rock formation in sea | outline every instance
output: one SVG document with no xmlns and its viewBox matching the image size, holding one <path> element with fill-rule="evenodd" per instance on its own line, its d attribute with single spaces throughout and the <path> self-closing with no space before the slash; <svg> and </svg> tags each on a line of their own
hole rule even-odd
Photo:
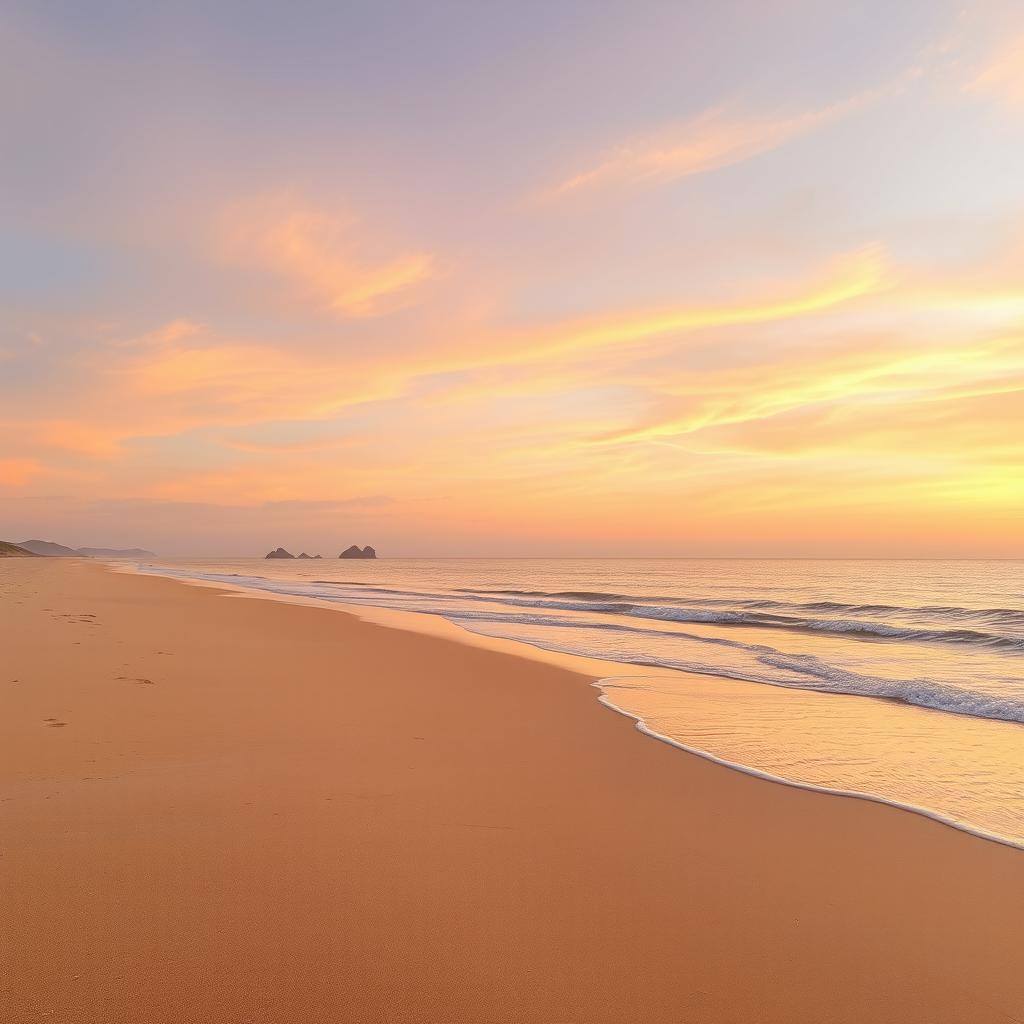
<svg viewBox="0 0 1024 1024">
<path fill-rule="evenodd" d="M 376 554 L 375 549 L 368 545 L 364 548 L 360 548 L 356 545 L 352 545 L 340 554 L 338 558 L 347 559 L 355 559 L 359 558 L 366 559 L 376 559 Z"/>
<path fill-rule="evenodd" d="M 296 557 L 282 547 L 279 547 L 265 556 L 268 559 L 293 559 Z"/>
</svg>

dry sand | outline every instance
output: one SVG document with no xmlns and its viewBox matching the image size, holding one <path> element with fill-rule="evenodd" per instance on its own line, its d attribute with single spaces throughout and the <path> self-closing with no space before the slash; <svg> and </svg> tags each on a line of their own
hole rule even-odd
<svg viewBox="0 0 1024 1024">
<path fill-rule="evenodd" d="M 256 1022 L 781 1022 L 1024 1022 L 1024 854 L 886 806 L 801 791 L 732 772 L 640 735 L 628 720 L 601 707 L 585 677 L 533 661 L 363 622 L 342 612 L 237 598 L 167 580 L 116 574 L 85 561 L 8 560 L 0 571 L 0 1021 L 252 1024 Z"/>
</svg>

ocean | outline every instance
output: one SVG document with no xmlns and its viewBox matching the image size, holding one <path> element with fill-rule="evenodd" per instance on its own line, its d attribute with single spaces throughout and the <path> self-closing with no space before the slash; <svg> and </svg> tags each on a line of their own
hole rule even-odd
<svg viewBox="0 0 1024 1024">
<path fill-rule="evenodd" d="M 409 559 L 347 560 L 181 559 L 138 563 L 137 570 L 295 596 L 444 617 L 466 631 L 608 662 L 608 674 L 599 684 L 600 700 L 636 719 L 645 732 L 740 769 L 787 782 L 912 808 L 969 831 L 1024 847 L 1024 561 L 673 559 Z"/>
</svg>

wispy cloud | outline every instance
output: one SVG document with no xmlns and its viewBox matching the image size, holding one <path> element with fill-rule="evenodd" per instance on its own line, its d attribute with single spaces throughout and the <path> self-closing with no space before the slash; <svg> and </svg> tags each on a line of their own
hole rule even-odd
<svg viewBox="0 0 1024 1024">
<path fill-rule="evenodd" d="M 506 357 L 509 363 L 529 358 L 592 350 L 653 337 L 723 327 L 787 320 L 827 310 L 883 289 L 887 283 L 883 253 L 877 246 L 869 246 L 831 266 L 815 281 L 786 286 L 762 300 L 703 306 L 694 305 L 658 310 L 639 311 L 618 317 L 609 317 L 540 334 L 533 344 L 520 346 L 519 355 Z"/>
<path fill-rule="evenodd" d="M 42 472 L 42 466 L 36 459 L 22 458 L 5 458 L 0 460 L 0 486 L 7 487 L 20 487 L 26 485 Z"/>
<path fill-rule="evenodd" d="M 613 147 L 587 166 L 568 177 L 546 192 L 547 198 L 559 198 L 586 191 L 604 188 L 662 183 L 704 173 L 746 161 L 773 150 L 836 121 L 867 104 L 879 96 L 880 92 L 869 92 L 823 108 L 786 115 L 744 113 L 732 105 L 713 108 L 688 121 L 665 128 L 651 135 L 638 137 Z"/>
<path fill-rule="evenodd" d="M 1024 31 L 1003 41 L 976 73 L 967 83 L 966 88 L 968 92 L 994 101 L 1008 108 L 1011 112 L 1018 113 L 1024 109 Z"/>
<path fill-rule="evenodd" d="M 422 401 L 436 408 L 488 394 L 543 393 L 549 377 L 555 393 L 572 383 L 561 371 L 587 359 L 617 374 L 639 345 L 710 330 L 785 321 L 827 312 L 872 294 L 888 285 L 881 251 L 871 247 L 846 258 L 803 281 L 777 283 L 770 292 L 728 303 L 637 309 L 586 319 L 503 332 L 485 324 L 412 350 L 397 359 L 387 348 L 354 354 L 346 349 L 259 344 L 223 334 L 186 318 L 178 318 L 136 336 L 116 339 L 94 348 L 75 367 L 81 387 L 68 394 L 62 415 L 37 417 L 28 413 L 18 422 L 21 441 L 43 451 L 71 453 L 104 461 L 122 454 L 132 441 L 181 435 L 196 430 L 276 424 L 276 435 L 255 437 L 223 437 L 220 443 L 241 453 L 302 455 L 335 450 L 342 441 L 328 430 L 313 437 L 293 439 L 284 424 L 325 422 L 348 410 L 402 398 L 411 407 L 418 382 L 435 380 Z"/>
<path fill-rule="evenodd" d="M 333 315 L 358 318 L 376 316 L 394 309 L 411 300 L 414 288 L 434 275 L 434 259 L 425 252 L 414 252 L 372 260 L 363 250 L 377 248 L 367 243 L 365 228 L 361 229 L 352 218 L 334 215 L 290 194 L 283 194 L 234 204 L 225 214 L 222 247 L 228 259 L 243 266 L 284 279 L 297 297 Z"/>
<path fill-rule="evenodd" d="M 1024 372 L 1024 342 L 1017 338 L 922 345 L 903 339 L 867 339 L 856 335 L 847 345 L 813 354 L 800 349 L 775 357 L 769 366 L 747 366 L 688 376 L 677 383 L 662 382 L 658 410 L 643 422 L 593 438 L 593 443 L 618 445 L 672 439 L 693 451 L 716 452 L 781 448 L 811 450 L 827 443 L 819 428 L 825 420 L 855 421 L 854 408 L 877 436 L 879 419 L 892 439 L 900 421 L 893 408 L 906 407 L 917 412 L 930 404 L 1017 392 Z M 859 447 L 856 432 L 850 429 L 841 442 L 847 449 Z M 998 419 L 1004 419 L 1006 410 L 1000 406 Z M 914 432 L 905 422 L 904 436 Z"/>
</svg>

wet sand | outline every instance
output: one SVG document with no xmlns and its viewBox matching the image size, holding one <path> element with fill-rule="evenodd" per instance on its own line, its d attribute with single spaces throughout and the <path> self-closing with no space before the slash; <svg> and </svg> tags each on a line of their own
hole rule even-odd
<svg viewBox="0 0 1024 1024">
<path fill-rule="evenodd" d="M 163 579 L 118 574 L 81 560 L 9 559 L 0 573 L 0 1020 L 143 1024 L 287 1022 L 778 1022 L 1024 1022 L 1024 853 L 879 804 L 798 790 L 742 775 L 641 736 L 629 720 L 600 706 L 587 677 L 555 666 L 359 620 L 344 612 L 236 597 Z"/>
</svg>

